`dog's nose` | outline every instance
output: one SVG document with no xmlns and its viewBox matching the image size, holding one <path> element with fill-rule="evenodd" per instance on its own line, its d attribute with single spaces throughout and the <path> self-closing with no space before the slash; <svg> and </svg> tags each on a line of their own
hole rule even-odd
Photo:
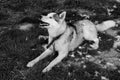
<svg viewBox="0 0 120 80">
<path fill-rule="evenodd" d="M 44 14 L 43 16 L 42 14 L 39 19 L 42 20 L 40 19 L 45 18 Z"/>
<path fill-rule="evenodd" d="M 40 15 L 39 18 L 40 20 L 42 17 L 42 15 Z"/>
</svg>

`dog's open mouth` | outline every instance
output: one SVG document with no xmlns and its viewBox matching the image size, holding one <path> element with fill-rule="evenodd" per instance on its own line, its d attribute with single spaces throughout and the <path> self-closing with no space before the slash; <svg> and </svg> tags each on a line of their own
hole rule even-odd
<svg viewBox="0 0 120 80">
<path fill-rule="evenodd" d="M 49 26 L 49 23 L 41 21 L 40 22 L 40 26 Z"/>
</svg>

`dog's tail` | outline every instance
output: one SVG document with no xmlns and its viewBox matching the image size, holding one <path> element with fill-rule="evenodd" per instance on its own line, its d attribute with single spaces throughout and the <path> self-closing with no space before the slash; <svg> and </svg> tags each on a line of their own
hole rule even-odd
<svg viewBox="0 0 120 80">
<path fill-rule="evenodd" d="M 101 22 L 103 23 L 97 24 L 96 23 L 96 28 L 98 32 L 102 32 L 114 27 L 117 27 L 120 23 L 120 19 L 115 19 L 113 20 L 109 20 Z"/>
</svg>

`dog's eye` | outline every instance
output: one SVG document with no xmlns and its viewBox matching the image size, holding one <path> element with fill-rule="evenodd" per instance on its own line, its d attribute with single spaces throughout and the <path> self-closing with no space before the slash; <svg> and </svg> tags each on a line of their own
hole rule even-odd
<svg viewBox="0 0 120 80">
<path fill-rule="evenodd" d="M 51 19 L 52 19 L 52 17 L 48 17 Z"/>
</svg>

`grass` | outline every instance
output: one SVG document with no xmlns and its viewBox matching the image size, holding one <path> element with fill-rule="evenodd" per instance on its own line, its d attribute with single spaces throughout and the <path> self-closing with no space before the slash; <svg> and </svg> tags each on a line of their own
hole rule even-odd
<svg viewBox="0 0 120 80">
<path fill-rule="evenodd" d="M 86 49 L 87 44 L 83 49 L 77 49 L 76 51 L 72 52 L 59 64 L 54 67 L 50 72 L 46 73 L 40 73 L 43 69 L 56 55 L 54 54 L 35 65 L 33 68 L 27 68 L 26 65 L 29 61 L 33 59 L 39 55 L 45 50 L 42 46 L 43 43 L 47 43 L 48 42 L 44 38 L 40 39 L 38 39 L 39 35 L 47 36 L 48 34 L 46 30 L 38 27 L 39 26 L 39 22 L 37 22 L 37 20 L 41 14 L 46 14 L 53 11 L 58 13 L 65 10 L 67 11 L 67 16 L 66 21 L 68 22 L 73 21 L 73 22 L 80 19 L 84 19 L 85 18 L 81 16 L 78 14 L 84 13 L 90 15 L 90 20 L 100 22 L 109 19 L 118 18 L 120 15 L 119 8 L 120 10 L 120 3 L 118 3 L 114 0 L 23 0 L 1 0 L 0 3 L 0 80 L 104 80 L 101 78 L 105 78 L 107 80 L 120 80 L 120 65 L 119 61 L 120 55 L 116 50 L 112 48 L 114 40 L 113 37 L 103 34 L 99 34 L 102 40 L 100 42 L 100 47 L 97 51 L 91 50 Z M 15 28 L 21 23 L 26 22 L 24 21 L 32 23 L 35 25 L 31 30 L 27 31 L 22 31 Z M 118 7 L 111 13 L 113 14 L 109 16 L 107 13 L 107 8 L 113 8 L 113 5 L 116 5 Z M 84 53 L 82 54 L 84 55 L 80 55 L 80 52 Z M 71 57 L 74 53 L 75 57 Z M 88 58 L 86 56 L 92 56 Z M 107 63 L 111 63 L 111 65 L 109 64 Z M 95 15 L 92 14 L 97 14 Z"/>
</svg>

